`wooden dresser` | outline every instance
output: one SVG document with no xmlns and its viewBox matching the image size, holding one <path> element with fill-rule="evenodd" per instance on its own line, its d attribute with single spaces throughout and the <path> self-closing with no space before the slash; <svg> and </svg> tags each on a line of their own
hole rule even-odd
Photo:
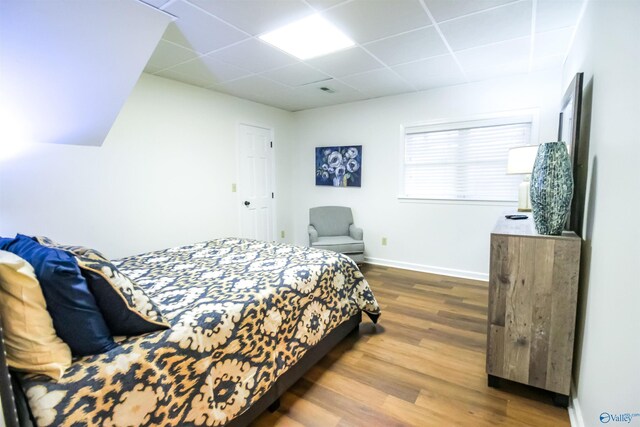
<svg viewBox="0 0 640 427">
<path fill-rule="evenodd" d="M 581 244 L 581 240 L 574 232 L 564 232 L 562 236 L 537 235 L 530 213 L 527 220 L 507 220 L 502 216 L 491 235 L 488 329 L 486 369 L 490 386 L 497 387 L 501 378 L 537 387 L 554 392 L 554 403 L 566 407 L 570 390 Z"/>
</svg>

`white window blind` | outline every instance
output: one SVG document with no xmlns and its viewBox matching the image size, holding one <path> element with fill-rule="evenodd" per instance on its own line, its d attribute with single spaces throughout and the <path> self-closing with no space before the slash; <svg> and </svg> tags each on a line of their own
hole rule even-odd
<svg viewBox="0 0 640 427">
<path fill-rule="evenodd" d="M 490 201 L 514 201 L 518 199 L 518 187 L 522 179 L 522 175 L 506 175 L 508 149 L 531 144 L 531 120 L 513 120 L 472 122 L 433 126 L 405 128 L 404 155 L 404 197 L 431 199 Z"/>
</svg>

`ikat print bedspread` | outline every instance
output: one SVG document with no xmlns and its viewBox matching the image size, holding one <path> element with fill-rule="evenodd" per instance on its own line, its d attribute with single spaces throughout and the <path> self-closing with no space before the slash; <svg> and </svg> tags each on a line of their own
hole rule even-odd
<svg viewBox="0 0 640 427">
<path fill-rule="evenodd" d="M 223 425 L 244 411 L 264 394 L 280 375 L 295 363 L 326 334 L 360 310 L 376 318 L 381 312 L 368 284 L 355 264 L 348 257 L 321 250 L 241 239 L 221 239 L 127 258 L 113 263 L 145 290 L 164 314 L 172 328 L 139 336 L 116 339 L 120 345 L 107 353 L 76 360 L 58 383 L 41 376 L 24 376 L 23 385 L 38 426 L 212 426 Z"/>
</svg>

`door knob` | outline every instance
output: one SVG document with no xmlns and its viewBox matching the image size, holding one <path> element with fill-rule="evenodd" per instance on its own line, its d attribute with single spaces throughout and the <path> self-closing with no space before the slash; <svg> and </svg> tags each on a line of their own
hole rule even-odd
<svg viewBox="0 0 640 427">
<path fill-rule="evenodd" d="M 244 205 L 248 207 L 250 204 L 250 202 L 248 201 L 244 201 Z"/>
</svg>

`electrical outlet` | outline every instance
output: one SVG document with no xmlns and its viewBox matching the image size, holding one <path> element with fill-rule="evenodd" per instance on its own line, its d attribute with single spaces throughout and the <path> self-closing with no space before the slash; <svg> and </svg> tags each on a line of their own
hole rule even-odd
<svg viewBox="0 0 640 427">
<path fill-rule="evenodd" d="M 281 238 L 285 238 L 285 232 L 283 229 L 280 234 Z"/>
<path fill-rule="evenodd" d="M 386 237 L 382 237 L 382 245 L 385 246 L 387 245 L 387 239 Z"/>
<path fill-rule="evenodd" d="M 231 187 L 231 191 L 235 193 L 237 190 L 236 183 L 232 183 Z"/>
</svg>

